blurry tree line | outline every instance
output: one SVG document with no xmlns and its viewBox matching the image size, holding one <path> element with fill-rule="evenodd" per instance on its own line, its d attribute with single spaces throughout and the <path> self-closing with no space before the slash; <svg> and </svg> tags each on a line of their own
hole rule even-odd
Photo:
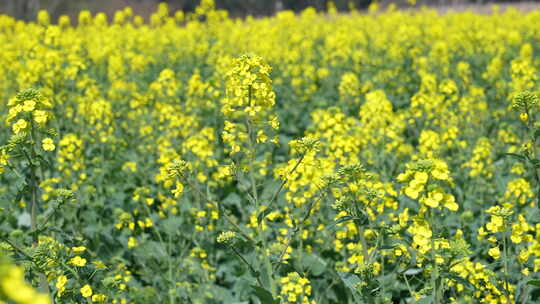
<svg viewBox="0 0 540 304">
<path fill-rule="evenodd" d="M 146 17 L 152 13 L 159 2 L 167 2 L 172 10 L 194 11 L 200 0 L 0 0 L 0 13 L 8 14 L 17 18 L 25 20 L 33 19 L 40 9 L 48 10 L 54 21 L 59 16 L 63 14 L 75 16 L 78 11 L 85 9 L 94 13 L 99 12 L 104 12 L 110 15 L 115 11 L 128 6 L 133 8 L 134 13 Z M 240 16 L 253 15 L 258 16 L 271 15 L 281 10 L 287 10 L 300 11 L 310 6 L 320 10 L 326 9 L 329 0 L 216 0 L 216 6 L 220 9 L 225 9 L 233 16 Z M 418 0 L 417 4 L 438 5 L 449 5 L 492 2 L 517 2 L 521 0 Z M 351 3 L 358 9 L 366 8 L 373 0 L 333 0 L 338 10 L 346 11 Z M 377 0 L 383 5 L 391 3 L 406 6 L 406 0 Z"/>
</svg>

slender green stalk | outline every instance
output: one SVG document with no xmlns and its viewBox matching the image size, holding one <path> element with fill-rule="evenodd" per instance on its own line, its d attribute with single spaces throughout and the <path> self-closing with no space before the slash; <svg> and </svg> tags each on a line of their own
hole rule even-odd
<svg viewBox="0 0 540 304">
<path fill-rule="evenodd" d="M 169 251 L 166 248 L 167 248 L 163 238 L 159 230 L 154 226 L 156 225 L 152 225 L 152 229 L 158 238 L 159 241 L 162 247 L 166 249 L 165 250 L 165 251 Z M 143 205 L 148 217 L 151 217 L 151 212 L 149 208 L 145 202 L 143 202 L 142 205 Z"/>
<path fill-rule="evenodd" d="M 234 246 L 230 246 L 230 247 L 235 254 L 249 269 L 254 276 L 255 276 L 258 283 L 260 287 L 264 287 L 264 286 L 260 279 L 260 276 L 253 267 L 237 250 Z"/>
<path fill-rule="evenodd" d="M 381 274 L 381 278 L 384 279 L 385 273 L 385 265 L 384 256 L 381 252 L 380 256 Z M 383 244 L 384 242 L 384 237 L 380 232 L 377 241 L 377 247 L 378 249 L 382 242 Z M 385 284 L 383 283 L 382 282 L 380 286 L 381 288 L 381 293 L 383 296 L 384 298 L 385 290 Z"/>
<path fill-rule="evenodd" d="M 35 264 L 33 257 L 32 257 L 21 248 L 16 245 L 8 239 L 3 237 L 0 238 L 7 243 L 15 250 L 25 257 L 28 260 L 34 263 Z"/>
<path fill-rule="evenodd" d="M 176 289 L 176 284 L 173 279 L 173 275 L 172 258 L 170 250 L 172 246 L 171 237 L 169 233 L 168 236 L 168 244 L 167 248 L 168 264 L 168 278 L 170 283 L 174 289 L 175 291 Z M 174 290 L 172 288 L 169 292 L 169 302 L 170 304 L 174 304 L 175 302 L 176 296 L 175 298 L 176 292 L 174 294 L 170 291 Z"/>
<path fill-rule="evenodd" d="M 280 185 L 276 191 L 273 195 L 269 203 L 268 207 L 270 208 L 272 204 L 276 202 L 279 195 L 283 189 L 288 180 L 288 176 L 282 176 L 283 179 Z M 305 158 L 306 154 L 302 154 L 300 158 L 298 160 L 295 165 L 288 173 L 288 175 L 290 175 L 294 173 Z"/>
<path fill-rule="evenodd" d="M 253 170 L 254 166 L 254 159 L 256 156 L 257 150 L 256 152 L 256 147 L 253 142 L 253 133 L 249 117 L 247 117 L 245 123 L 248 134 L 248 138 L 249 152 L 250 154 L 248 158 L 249 160 L 249 168 L 248 168 L 252 191 L 252 195 L 255 202 L 257 206 L 258 203 L 258 195 L 256 187 L 255 178 Z M 252 94 L 252 88 L 250 85 L 249 89 L 249 93 L 248 97 L 250 106 L 251 106 L 252 100 L 251 96 Z"/>
<path fill-rule="evenodd" d="M 434 216 L 433 211 L 430 207 L 429 212 L 429 220 L 430 228 L 432 231 L 432 235 L 430 240 L 431 244 L 431 255 L 432 265 L 431 280 L 431 284 L 433 292 L 433 303 L 437 304 L 440 303 L 439 300 L 438 286 L 437 282 L 439 274 L 438 267 L 436 260 L 435 241 Z"/>
<path fill-rule="evenodd" d="M 26 152 L 25 154 L 29 163 L 30 172 L 31 204 L 31 229 L 33 233 L 32 240 L 33 238 L 33 247 L 37 247 L 39 239 L 37 231 L 38 223 L 37 224 L 38 210 L 38 195 L 39 183 L 36 171 L 36 167 L 33 161 L 36 157 L 35 145 L 37 144 L 36 139 L 34 126 L 32 118 L 30 118 L 31 153 L 30 157 Z M 48 282 L 46 277 L 44 273 L 39 273 L 39 290 L 43 293 L 50 294 Z"/>
<path fill-rule="evenodd" d="M 507 235 L 506 222 L 505 224 L 505 228 L 503 232 L 503 257 L 504 277 L 504 291 L 507 302 L 505 303 L 510 303 L 509 281 L 509 276 L 508 255 L 508 250 Z"/>
<path fill-rule="evenodd" d="M 363 260 L 365 264 L 369 263 L 370 260 L 367 247 L 367 242 L 365 238 L 365 231 L 363 227 L 361 225 L 357 224 L 358 232 L 362 247 Z"/>
<path fill-rule="evenodd" d="M 176 284 L 173 279 L 173 272 L 171 250 L 172 245 L 171 242 L 171 237 L 168 233 L 168 243 L 165 243 L 164 239 L 159 230 L 155 225 L 152 225 L 152 229 L 158 238 L 162 248 L 166 251 L 164 252 L 168 257 L 167 261 L 168 267 L 168 278 L 170 283 L 172 287 L 176 288 Z M 144 202 L 141 204 L 143 205 L 148 217 L 151 217 L 151 212 L 147 204 Z M 169 303 L 175 303 L 175 296 L 169 291 Z"/>
<path fill-rule="evenodd" d="M 248 240 L 255 244 L 256 242 L 253 238 L 243 231 L 234 221 L 230 216 L 225 213 L 225 211 L 220 204 L 212 200 L 202 193 L 200 189 L 199 189 L 188 179 L 184 177 L 185 182 L 189 185 L 191 189 L 198 193 L 206 202 L 219 209 L 224 216 L 228 223 L 232 225 L 240 234 Z"/>
<path fill-rule="evenodd" d="M 413 301 L 413 303 L 417 303 L 414 293 L 415 292 L 413 292 L 406 275 L 404 273 L 403 276 L 405 280 L 407 288 L 411 296 L 411 298 Z"/>
<path fill-rule="evenodd" d="M 293 230 L 289 235 L 286 242 L 285 246 L 282 251 L 279 257 L 276 265 L 274 270 L 274 274 L 278 272 L 282 264 L 283 259 L 289 247 L 292 240 L 299 231 L 303 229 L 303 226 L 306 220 L 310 217 L 312 209 L 320 202 L 325 195 L 325 193 L 321 193 L 317 200 L 312 201 L 307 210 L 306 213 L 297 226 Z"/>
<path fill-rule="evenodd" d="M 260 209 L 260 204 L 254 171 L 255 165 L 254 163 L 257 152 L 253 137 L 257 135 L 253 133 L 251 121 L 247 116 L 245 123 L 248 135 L 248 147 L 249 151 L 248 160 L 249 161 L 248 168 L 248 173 L 250 181 L 253 201 L 254 200 L 256 212 L 258 213 Z M 267 241 L 263 231 L 262 226 L 263 218 L 257 224 L 257 232 L 259 240 L 262 245 L 263 267 L 266 267 L 266 276 L 270 285 L 270 289 L 275 296 L 276 289 L 273 277 L 272 268 L 269 255 L 265 252 L 268 247 Z M 248 92 L 249 105 L 251 106 L 252 102 L 252 88 L 250 85 Z"/>
<path fill-rule="evenodd" d="M 535 133 L 535 127 L 534 129 L 535 121 L 535 117 L 530 113 L 529 109 L 526 109 L 526 113 L 528 118 L 526 124 L 526 128 L 527 134 L 530 139 L 532 143 L 532 147 L 533 159 L 538 159 L 537 140 Z M 537 206 L 540 206 L 540 167 L 537 167 L 533 169 L 534 171 L 534 175 L 536 183 L 536 194 Z"/>
</svg>

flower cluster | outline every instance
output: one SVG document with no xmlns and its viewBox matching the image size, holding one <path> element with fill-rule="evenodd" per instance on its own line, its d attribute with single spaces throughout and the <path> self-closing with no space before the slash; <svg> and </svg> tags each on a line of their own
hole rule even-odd
<svg viewBox="0 0 540 304">
<path fill-rule="evenodd" d="M 251 55 L 245 55 L 233 60 L 232 66 L 226 75 L 226 96 L 222 102 L 222 112 L 226 118 L 222 136 L 225 143 L 231 147 L 231 152 L 236 153 L 240 152 L 241 148 L 248 149 L 252 149 L 253 142 L 262 143 L 272 141 L 277 143 L 277 138 L 270 139 L 270 134 L 268 129 L 276 131 L 279 127 L 279 122 L 276 116 L 272 115 L 271 111 L 275 104 L 275 95 L 270 77 L 271 68 L 260 56 Z"/>
<path fill-rule="evenodd" d="M 435 209 L 440 207 L 444 207 L 452 211 L 457 211 L 459 207 L 455 200 L 455 196 L 445 191 L 444 186 L 452 185 L 452 179 L 450 176 L 448 166 L 444 161 L 435 159 L 425 159 L 407 165 L 407 169 L 397 177 L 397 181 L 408 183 L 403 188 L 403 193 L 412 199 L 418 200 L 421 204 Z"/>
<path fill-rule="evenodd" d="M 313 300 L 310 300 L 311 292 L 311 288 L 309 279 L 301 276 L 295 272 L 291 272 L 284 277 L 280 279 L 280 297 L 283 299 L 284 303 L 292 303 L 313 304 L 317 303 Z"/>
<path fill-rule="evenodd" d="M 12 130 L 15 136 L 20 135 L 24 137 L 31 137 L 32 141 L 38 141 L 36 137 L 38 132 L 46 136 L 41 141 L 41 148 L 46 151 L 52 151 L 56 149 L 53 140 L 48 136 L 51 136 L 51 131 L 46 129 L 47 123 L 51 120 L 52 116 L 51 110 L 52 104 L 49 99 L 45 98 L 40 92 L 34 89 L 27 89 L 19 93 L 8 102 L 9 110 L 6 120 L 7 123 L 12 123 Z"/>
</svg>

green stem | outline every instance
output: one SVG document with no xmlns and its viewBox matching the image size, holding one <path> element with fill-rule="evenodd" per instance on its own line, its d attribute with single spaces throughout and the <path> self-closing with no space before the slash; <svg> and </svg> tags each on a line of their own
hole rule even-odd
<svg viewBox="0 0 540 304">
<path fill-rule="evenodd" d="M 214 201 L 213 201 L 204 194 L 186 177 L 182 179 L 189 185 L 192 190 L 196 192 L 208 203 L 220 210 L 221 214 L 223 214 L 228 223 L 232 225 L 241 235 L 254 244 L 256 244 L 256 241 L 250 236 L 241 229 L 233 220 L 229 215 L 227 215 L 224 209 L 221 205 Z"/>
<path fill-rule="evenodd" d="M 432 209 L 430 207 L 429 212 L 429 220 L 430 228 L 432 231 L 432 235 L 430 240 L 431 244 L 431 255 L 432 265 L 431 280 L 431 284 L 433 291 L 433 303 L 437 304 L 440 303 L 439 300 L 437 281 L 439 273 L 438 272 L 438 266 L 436 260 L 435 242 L 434 240 L 435 236 L 434 225 L 434 213 Z"/>
<path fill-rule="evenodd" d="M 381 275 L 381 279 L 384 280 L 385 272 L 384 264 L 385 265 L 383 250 L 382 249 L 380 255 Z M 383 244 L 384 244 L 384 237 L 381 232 L 379 234 L 377 242 L 377 248 Z M 384 298 L 385 292 L 385 282 L 381 282 L 380 286 L 381 288 L 381 294 Z"/>
<path fill-rule="evenodd" d="M 358 231 L 360 240 L 361 241 L 364 264 L 368 264 L 370 259 L 367 247 L 367 242 L 365 238 L 365 231 L 363 227 L 361 225 L 357 224 Z"/>
<path fill-rule="evenodd" d="M 417 303 L 414 293 L 415 292 L 413 292 L 406 275 L 404 274 L 403 273 L 404 280 L 405 278 L 406 285 L 411 296 L 411 298 L 413 301 L 413 303 Z"/>
<path fill-rule="evenodd" d="M 271 205 L 276 202 L 279 194 L 280 194 L 288 180 L 288 176 L 282 177 L 283 179 L 279 187 L 273 195 L 269 203 L 268 207 L 270 208 Z M 300 158 L 298 160 L 293 168 L 289 171 L 288 175 L 290 175 L 294 173 L 304 159 L 306 154 L 302 154 Z"/>
<path fill-rule="evenodd" d="M 260 287 L 264 287 L 260 279 L 260 275 L 259 274 L 247 260 L 238 252 L 234 246 L 230 246 L 230 247 L 235 254 L 249 269 L 253 276 L 255 276 L 258 283 Z"/>
<path fill-rule="evenodd" d="M 31 228 L 32 232 L 34 232 L 32 237 L 33 241 L 33 247 L 37 246 L 39 240 L 37 230 L 38 222 L 37 224 L 38 206 L 38 195 L 39 183 L 36 171 L 36 167 L 33 162 L 33 159 L 35 159 L 37 154 L 35 150 L 36 140 L 35 131 L 32 117 L 30 117 L 30 125 L 31 147 L 31 154 L 29 157 L 26 152 L 25 154 L 28 159 L 30 171 L 31 202 Z M 39 279 L 39 290 L 43 293 L 50 294 L 49 285 L 46 277 L 44 273 L 41 273 L 38 275 Z"/>
<path fill-rule="evenodd" d="M 166 244 L 160 232 L 156 227 L 156 225 L 152 225 L 152 229 L 158 238 L 161 245 L 162 249 L 168 258 L 167 262 L 168 266 L 168 279 L 171 285 L 176 289 L 176 284 L 172 278 L 173 276 L 172 258 L 170 250 L 171 246 L 171 238 L 169 233 L 168 238 L 168 243 Z M 142 202 L 142 206 L 143 205 L 148 217 L 151 218 L 151 212 L 148 206 L 145 202 Z M 175 303 L 175 298 L 173 294 L 169 291 L 169 303 Z"/>
<path fill-rule="evenodd" d="M 509 273 L 508 260 L 508 252 L 507 235 L 507 231 L 506 226 L 503 232 L 503 256 L 504 254 L 503 260 L 504 274 L 505 286 L 504 290 L 507 301 L 506 303 L 510 303 L 509 281 L 509 276 L 508 278 Z"/>
<path fill-rule="evenodd" d="M 34 263 L 35 263 L 34 259 L 22 249 L 9 240 L 9 239 L 2 237 L 1 239 L 7 243 L 14 249 L 22 255 L 28 260 Z"/>
<path fill-rule="evenodd" d="M 278 272 L 282 264 L 282 261 L 290 244 L 292 240 L 299 231 L 303 229 L 303 226 L 306 220 L 310 217 L 311 213 L 312 210 L 317 203 L 321 201 L 324 196 L 325 196 L 324 193 L 325 192 L 321 193 L 317 200 L 312 201 L 312 202 L 308 208 L 308 209 L 298 225 L 293 229 L 292 233 L 290 233 L 284 248 L 281 253 L 278 259 L 277 264 L 273 272 L 276 273 Z"/>
<path fill-rule="evenodd" d="M 152 229 L 158 238 L 159 241 L 163 249 L 164 247 L 165 249 L 166 253 L 167 251 L 167 247 L 161 234 L 159 230 L 159 229 L 156 228 L 156 225 L 152 225 Z M 142 202 L 142 206 L 143 205 L 148 217 L 151 218 L 151 212 L 149 208 L 145 202 Z"/>
<path fill-rule="evenodd" d="M 254 171 L 255 166 L 254 165 L 255 158 L 257 154 L 257 150 L 253 139 L 256 134 L 254 134 L 252 128 L 251 121 L 248 116 L 245 122 L 248 135 L 248 145 L 249 150 L 248 161 L 249 161 L 248 172 L 251 185 L 252 196 L 255 203 L 256 213 L 260 212 L 260 205 L 255 176 Z M 264 218 L 257 222 L 257 233 L 262 246 L 263 265 L 266 269 L 266 276 L 270 285 L 270 290 L 274 296 L 276 292 L 276 288 L 273 277 L 272 268 L 268 254 L 266 252 L 266 248 L 268 248 L 267 241 L 265 237 L 263 232 L 262 225 Z M 248 95 L 248 102 L 251 107 L 252 104 L 252 88 L 253 87 L 249 86 Z"/>
<path fill-rule="evenodd" d="M 171 237 L 169 233 L 168 235 L 168 244 L 167 248 L 168 264 L 168 277 L 169 281 L 172 286 L 176 290 L 176 284 L 173 279 L 173 275 L 172 258 L 170 250 L 171 246 Z M 173 294 L 172 292 L 173 288 L 169 291 L 169 302 L 172 304 L 176 303 L 175 302 L 176 296 L 175 298 L 176 292 Z"/>
<path fill-rule="evenodd" d="M 533 114 L 532 116 L 528 108 L 526 112 L 528 119 L 526 123 L 526 128 L 527 134 L 532 143 L 532 147 L 533 159 L 538 159 L 537 140 L 535 134 L 535 127 L 534 129 L 535 119 Z M 533 168 L 534 172 L 534 176 L 536 181 L 536 194 L 537 206 L 540 207 L 540 167 Z"/>
</svg>

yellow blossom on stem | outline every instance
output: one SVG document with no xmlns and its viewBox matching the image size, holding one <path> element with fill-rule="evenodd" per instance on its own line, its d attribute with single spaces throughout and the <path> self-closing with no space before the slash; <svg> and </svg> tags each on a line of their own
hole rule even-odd
<svg viewBox="0 0 540 304">
<path fill-rule="evenodd" d="M 47 122 L 48 118 L 48 115 L 46 111 L 42 110 L 37 110 L 33 112 L 34 116 L 34 120 L 35 122 L 43 124 Z"/>
<path fill-rule="evenodd" d="M 36 105 L 36 102 L 33 100 L 25 100 L 23 104 L 23 110 L 27 112 L 30 112 L 34 110 Z"/>
<path fill-rule="evenodd" d="M 501 252 L 499 248 L 498 247 L 494 247 L 488 250 L 488 254 L 495 259 L 499 259 L 501 254 Z"/>
<path fill-rule="evenodd" d="M 14 133 L 17 134 L 22 131 L 23 131 L 27 128 L 28 124 L 26 120 L 23 119 L 19 119 L 13 126 L 12 128 Z"/>
<path fill-rule="evenodd" d="M 86 298 L 87 297 L 91 297 L 93 293 L 93 292 L 90 285 L 89 284 L 85 284 L 80 290 L 81 295 Z"/>
<path fill-rule="evenodd" d="M 86 265 L 87 261 L 85 258 L 81 258 L 80 256 L 76 256 L 71 259 L 70 260 L 68 263 L 69 264 L 80 267 L 84 267 Z"/>
<path fill-rule="evenodd" d="M 137 246 L 137 239 L 133 237 L 129 237 L 128 242 L 128 248 L 130 248 L 130 249 L 136 246 Z"/>
<path fill-rule="evenodd" d="M 48 151 L 54 151 L 55 147 L 53 140 L 50 138 L 46 138 L 42 140 L 42 146 L 43 150 Z"/>
<path fill-rule="evenodd" d="M 57 295 L 59 296 L 57 297 L 61 297 L 63 293 L 65 290 L 65 286 L 68 280 L 66 276 L 64 275 L 63 275 L 58 278 L 56 283 L 55 285 L 58 291 Z"/>
</svg>

